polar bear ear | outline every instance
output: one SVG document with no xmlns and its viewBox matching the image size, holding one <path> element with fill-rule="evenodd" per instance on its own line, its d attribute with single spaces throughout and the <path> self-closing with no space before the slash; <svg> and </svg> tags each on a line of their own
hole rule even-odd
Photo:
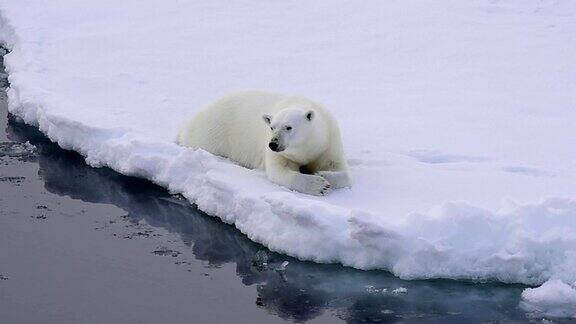
<svg viewBox="0 0 576 324">
<path fill-rule="evenodd" d="M 308 121 L 311 121 L 314 117 L 314 112 L 311 110 L 307 112 L 305 116 Z"/>
<path fill-rule="evenodd" d="M 262 115 L 262 117 L 266 124 L 270 125 L 271 121 L 271 116 L 267 114 L 263 114 L 265 115 Z"/>
</svg>

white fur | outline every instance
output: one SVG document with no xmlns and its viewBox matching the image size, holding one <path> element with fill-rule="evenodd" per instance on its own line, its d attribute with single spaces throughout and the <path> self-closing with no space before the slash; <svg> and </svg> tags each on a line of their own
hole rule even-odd
<svg viewBox="0 0 576 324">
<path fill-rule="evenodd" d="M 252 91 L 227 96 L 201 111 L 181 129 L 177 140 L 180 145 L 196 148 L 200 148 L 217 155 L 229 158 L 248 168 L 265 170 L 269 179 L 278 184 L 300 192 L 316 195 L 324 195 L 334 188 L 346 187 L 351 185 L 348 169 L 344 156 L 338 124 L 335 120 L 324 108 L 308 99 L 301 97 L 290 97 L 272 93 Z M 271 141 L 275 142 L 282 151 L 276 152 L 268 148 Z M 304 168 L 309 174 L 300 173 Z"/>
</svg>

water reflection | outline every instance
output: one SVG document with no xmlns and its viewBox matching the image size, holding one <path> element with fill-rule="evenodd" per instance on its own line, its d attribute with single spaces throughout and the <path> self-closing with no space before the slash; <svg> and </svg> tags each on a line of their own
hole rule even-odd
<svg viewBox="0 0 576 324">
<path fill-rule="evenodd" d="M 28 141 L 38 147 L 37 156 L 41 176 L 48 191 L 88 202 L 112 204 L 127 211 L 133 221 L 144 220 L 154 227 L 161 227 L 179 235 L 192 251 L 196 259 L 207 261 L 211 267 L 235 262 L 237 275 L 245 285 L 256 287 L 258 296 L 254 307 L 262 307 L 282 318 L 298 322 L 310 320 L 325 312 L 330 312 L 350 323 L 363 322 L 443 322 L 526 321 L 525 314 L 517 307 L 522 286 L 465 283 L 452 281 L 404 281 L 380 271 L 360 271 L 336 265 L 323 265 L 300 261 L 271 252 L 251 241 L 233 227 L 203 213 L 170 195 L 165 190 L 146 181 L 121 175 L 106 168 L 95 169 L 87 166 L 82 157 L 75 153 L 63 150 L 49 141 L 34 128 L 10 119 L 7 128 L 8 137 L 13 141 L 22 142 Z M 262 258 L 263 249 L 268 260 L 268 267 L 254 261 Z M 285 270 L 281 270 L 282 261 L 290 261 Z M 407 291 L 393 291 L 403 286 Z"/>
</svg>

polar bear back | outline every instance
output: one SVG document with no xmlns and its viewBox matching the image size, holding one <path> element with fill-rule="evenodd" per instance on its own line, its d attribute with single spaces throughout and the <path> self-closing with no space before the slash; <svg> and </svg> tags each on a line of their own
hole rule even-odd
<svg viewBox="0 0 576 324">
<path fill-rule="evenodd" d="M 234 94 L 223 98 L 199 112 L 181 130 L 178 136 L 178 143 L 195 149 L 200 148 L 217 155 L 229 158 L 246 167 L 264 169 L 264 152 L 268 145 L 269 138 L 267 125 L 262 121 L 262 114 L 273 114 L 280 109 L 278 103 L 287 97 L 273 93 L 254 91 L 248 91 Z"/>
</svg>

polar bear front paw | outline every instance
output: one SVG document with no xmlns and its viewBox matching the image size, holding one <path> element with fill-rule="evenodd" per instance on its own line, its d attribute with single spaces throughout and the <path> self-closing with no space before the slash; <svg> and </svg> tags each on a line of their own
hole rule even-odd
<svg viewBox="0 0 576 324">
<path fill-rule="evenodd" d="M 349 174 L 347 172 L 341 171 L 320 171 L 316 173 L 316 174 L 323 177 L 324 178 L 330 183 L 333 189 L 337 189 L 347 187 L 351 187 L 351 183 Z"/>
<path fill-rule="evenodd" d="M 329 193 L 332 188 L 330 182 L 324 178 L 320 176 L 313 175 L 309 175 L 305 178 L 307 178 L 306 190 L 304 192 L 312 195 L 323 196 Z"/>
</svg>

